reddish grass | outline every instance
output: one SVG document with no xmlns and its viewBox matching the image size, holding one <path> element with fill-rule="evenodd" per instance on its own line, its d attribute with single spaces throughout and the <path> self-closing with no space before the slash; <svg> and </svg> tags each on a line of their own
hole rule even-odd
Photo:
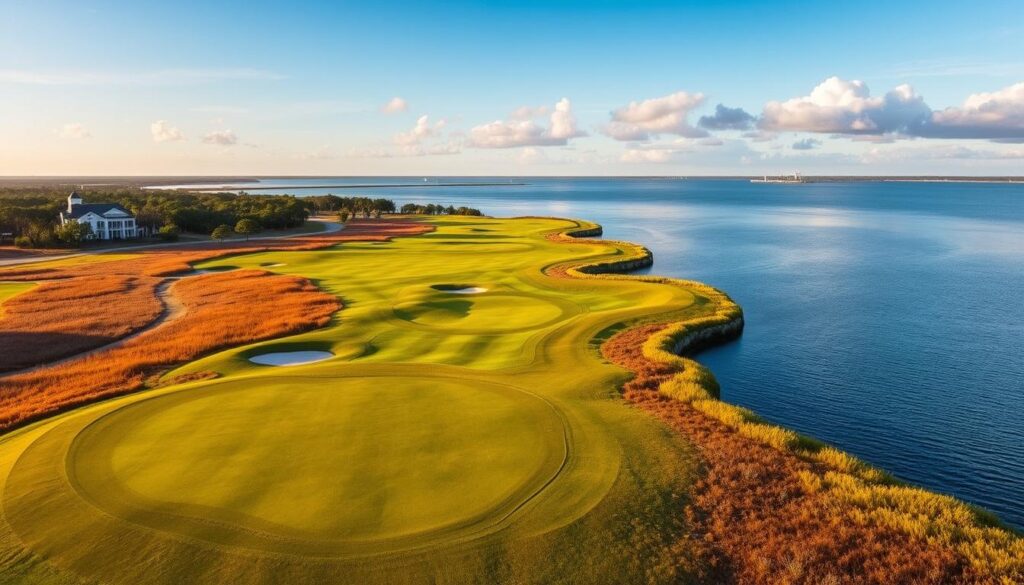
<svg viewBox="0 0 1024 585">
<path fill-rule="evenodd" d="M 0 324 L 0 357 L 0 372 L 16 370 L 83 352 L 126 336 L 154 321 L 163 310 L 155 291 L 161 279 L 113 274 L 48 281 L 5 302 Z"/>
<path fill-rule="evenodd" d="M 0 280 L 43 281 L 41 285 L 7 301 L 0 319 L 0 373 L 43 364 L 100 347 L 137 332 L 153 322 L 162 313 L 162 305 L 155 292 L 163 277 L 189 271 L 193 263 L 233 254 L 267 251 L 309 250 L 325 248 L 347 241 L 381 241 L 397 236 L 412 235 L 429 231 L 432 226 L 406 221 L 351 221 L 342 232 L 267 241 L 236 242 L 147 250 L 132 258 L 51 267 L 31 265 L 0 270 Z"/>
<path fill-rule="evenodd" d="M 0 392 L 0 430 L 4 430 L 80 404 L 140 389 L 148 375 L 158 370 L 194 359 L 212 351 L 301 331 L 325 325 L 341 304 L 335 296 L 321 292 L 307 279 L 255 270 L 241 270 L 186 279 L 172 285 L 171 292 L 181 301 L 187 312 L 180 318 L 143 333 L 119 346 L 70 362 L 4 378 Z"/>
<path fill-rule="evenodd" d="M 623 389 L 625 399 L 634 405 L 656 416 L 699 448 L 705 472 L 693 490 L 692 499 L 685 512 L 691 525 L 691 533 L 681 547 L 696 547 L 702 559 L 700 582 L 757 584 L 949 584 L 994 582 L 985 576 L 974 573 L 967 561 L 950 549 L 890 528 L 861 523 L 819 495 L 805 491 L 798 474 L 802 472 L 825 473 L 819 466 L 742 436 L 686 404 L 659 394 L 658 385 L 676 373 L 672 366 L 650 362 L 642 353 L 643 342 L 666 325 L 644 325 L 619 333 L 602 346 L 603 356 L 637 374 Z"/>
</svg>

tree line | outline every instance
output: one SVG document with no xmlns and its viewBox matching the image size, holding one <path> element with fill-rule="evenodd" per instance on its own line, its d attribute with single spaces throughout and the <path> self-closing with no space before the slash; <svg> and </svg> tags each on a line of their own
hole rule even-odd
<svg viewBox="0 0 1024 585">
<path fill-rule="evenodd" d="M 317 212 L 338 214 L 343 217 L 342 222 L 350 217 L 354 218 L 363 217 L 379 217 L 383 214 L 389 214 L 396 213 L 396 204 L 393 200 L 384 198 L 372 198 L 359 196 L 351 197 L 345 197 L 329 194 L 304 198 Z M 455 207 L 451 205 L 406 203 L 397 212 L 403 214 L 434 215 L 454 215 L 481 216 L 482 212 L 478 209 L 467 207 Z"/>
<path fill-rule="evenodd" d="M 208 234 L 221 225 L 236 225 L 245 219 L 267 229 L 282 229 L 298 227 L 304 224 L 313 209 L 301 199 L 288 195 L 256 195 L 228 193 L 202 193 L 131 189 L 110 190 L 90 189 L 81 192 L 86 203 L 117 203 L 135 215 L 137 226 L 150 234 L 168 239 L 175 239 L 178 233 Z M 59 214 L 65 210 L 70 189 L 63 187 L 39 188 L 0 188 L 0 234 L 11 234 L 18 244 L 28 247 L 58 247 L 78 245 L 88 235 L 87 226 L 60 225 Z"/>
<path fill-rule="evenodd" d="M 150 190 L 136 188 L 102 189 L 97 188 L 81 191 L 86 203 L 117 203 L 135 215 L 137 226 L 153 236 L 168 240 L 175 240 L 181 232 L 208 235 L 223 227 L 218 234 L 223 237 L 226 230 L 248 235 L 266 229 L 283 229 L 301 227 L 312 213 L 333 213 L 345 222 L 350 218 L 370 218 L 392 213 L 438 215 L 483 215 L 478 209 L 431 203 L 424 205 L 409 202 L 398 210 L 394 201 L 386 198 L 352 197 L 325 195 L 298 198 L 292 195 L 253 195 L 246 193 L 214 192 L 210 193 Z M 65 186 L 48 187 L 16 187 L 0 188 L 0 234 L 10 234 L 18 245 L 26 247 L 72 247 L 80 245 L 89 235 L 87 226 L 75 224 L 59 225 L 59 213 L 66 209 L 66 202 L 70 189 Z"/>
</svg>

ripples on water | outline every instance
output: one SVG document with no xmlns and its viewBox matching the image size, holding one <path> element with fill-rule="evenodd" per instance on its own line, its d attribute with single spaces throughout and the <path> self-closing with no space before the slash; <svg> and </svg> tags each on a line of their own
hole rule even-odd
<svg viewBox="0 0 1024 585">
<path fill-rule="evenodd" d="M 524 186 L 446 188 L 333 190 L 337 194 L 385 195 L 400 201 L 433 201 L 478 207 L 493 215 L 538 214 L 582 217 L 603 223 L 606 237 L 640 241 L 655 251 L 655 273 L 702 280 L 725 290 L 743 306 L 748 323 L 742 339 L 701 355 L 723 384 L 723 399 L 752 408 L 770 420 L 835 444 L 910 481 L 984 505 L 1020 528 L 1024 523 L 1024 185 L 893 183 L 758 185 L 736 180 L 527 179 Z M 324 183 L 318 180 L 287 180 L 288 185 Z M 316 194 L 332 190 L 288 190 L 298 194 Z M 343 179 L 362 185 L 374 179 Z"/>
</svg>

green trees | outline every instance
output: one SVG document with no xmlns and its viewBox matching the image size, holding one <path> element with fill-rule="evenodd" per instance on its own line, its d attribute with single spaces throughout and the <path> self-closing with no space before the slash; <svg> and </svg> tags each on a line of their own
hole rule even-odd
<svg viewBox="0 0 1024 585">
<path fill-rule="evenodd" d="M 222 224 L 214 229 L 211 233 L 211 238 L 217 241 L 221 241 L 231 236 L 233 233 L 232 227 L 226 224 Z"/>
<path fill-rule="evenodd" d="M 401 214 L 436 215 L 443 215 L 482 216 L 482 212 L 478 209 L 466 207 L 460 207 L 456 208 L 451 205 L 446 207 L 442 205 L 433 203 L 424 205 L 413 203 L 407 203 L 402 206 L 400 210 Z"/>
<path fill-rule="evenodd" d="M 245 235 L 247 241 L 251 234 L 259 233 L 262 229 L 261 225 L 255 220 L 246 218 L 238 221 L 233 230 L 237 233 Z"/>
<path fill-rule="evenodd" d="M 338 212 L 338 218 L 340 222 L 344 223 L 348 221 L 350 213 L 347 209 L 343 209 Z"/>
<path fill-rule="evenodd" d="M 79 247 L 92 231 L 89 224 L 78 223 L 77 221 L 70 221 L 56 227 L 54 231 L 57 240 L 64 245 L 71 247 Z"/>
<path fill-rule="evenodd" d="M 158 235 L 164 242 L 173 242 L 178 240 L 180 231 L 179 227 L 173 224 L 167 224 L 159 228 Z"/>
</svg>

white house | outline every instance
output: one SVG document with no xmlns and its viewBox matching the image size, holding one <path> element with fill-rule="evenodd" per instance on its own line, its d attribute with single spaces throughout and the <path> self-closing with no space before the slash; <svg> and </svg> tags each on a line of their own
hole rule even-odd
<svg viewBox="0 0 1024 585">
<path fill-rule="evenodd" d="M 107 203 L 85 204 L 77 191 L 73 191 L 68 198 L 68 206 L 66 211 L 61 212 L 60 218 L 62 225 L 73 221 L 90 226 L 91 232 L 88 239 L 111 240 L 133 238 L 139 235 L 134 216 L 120 205 Z"/>
</svg>

